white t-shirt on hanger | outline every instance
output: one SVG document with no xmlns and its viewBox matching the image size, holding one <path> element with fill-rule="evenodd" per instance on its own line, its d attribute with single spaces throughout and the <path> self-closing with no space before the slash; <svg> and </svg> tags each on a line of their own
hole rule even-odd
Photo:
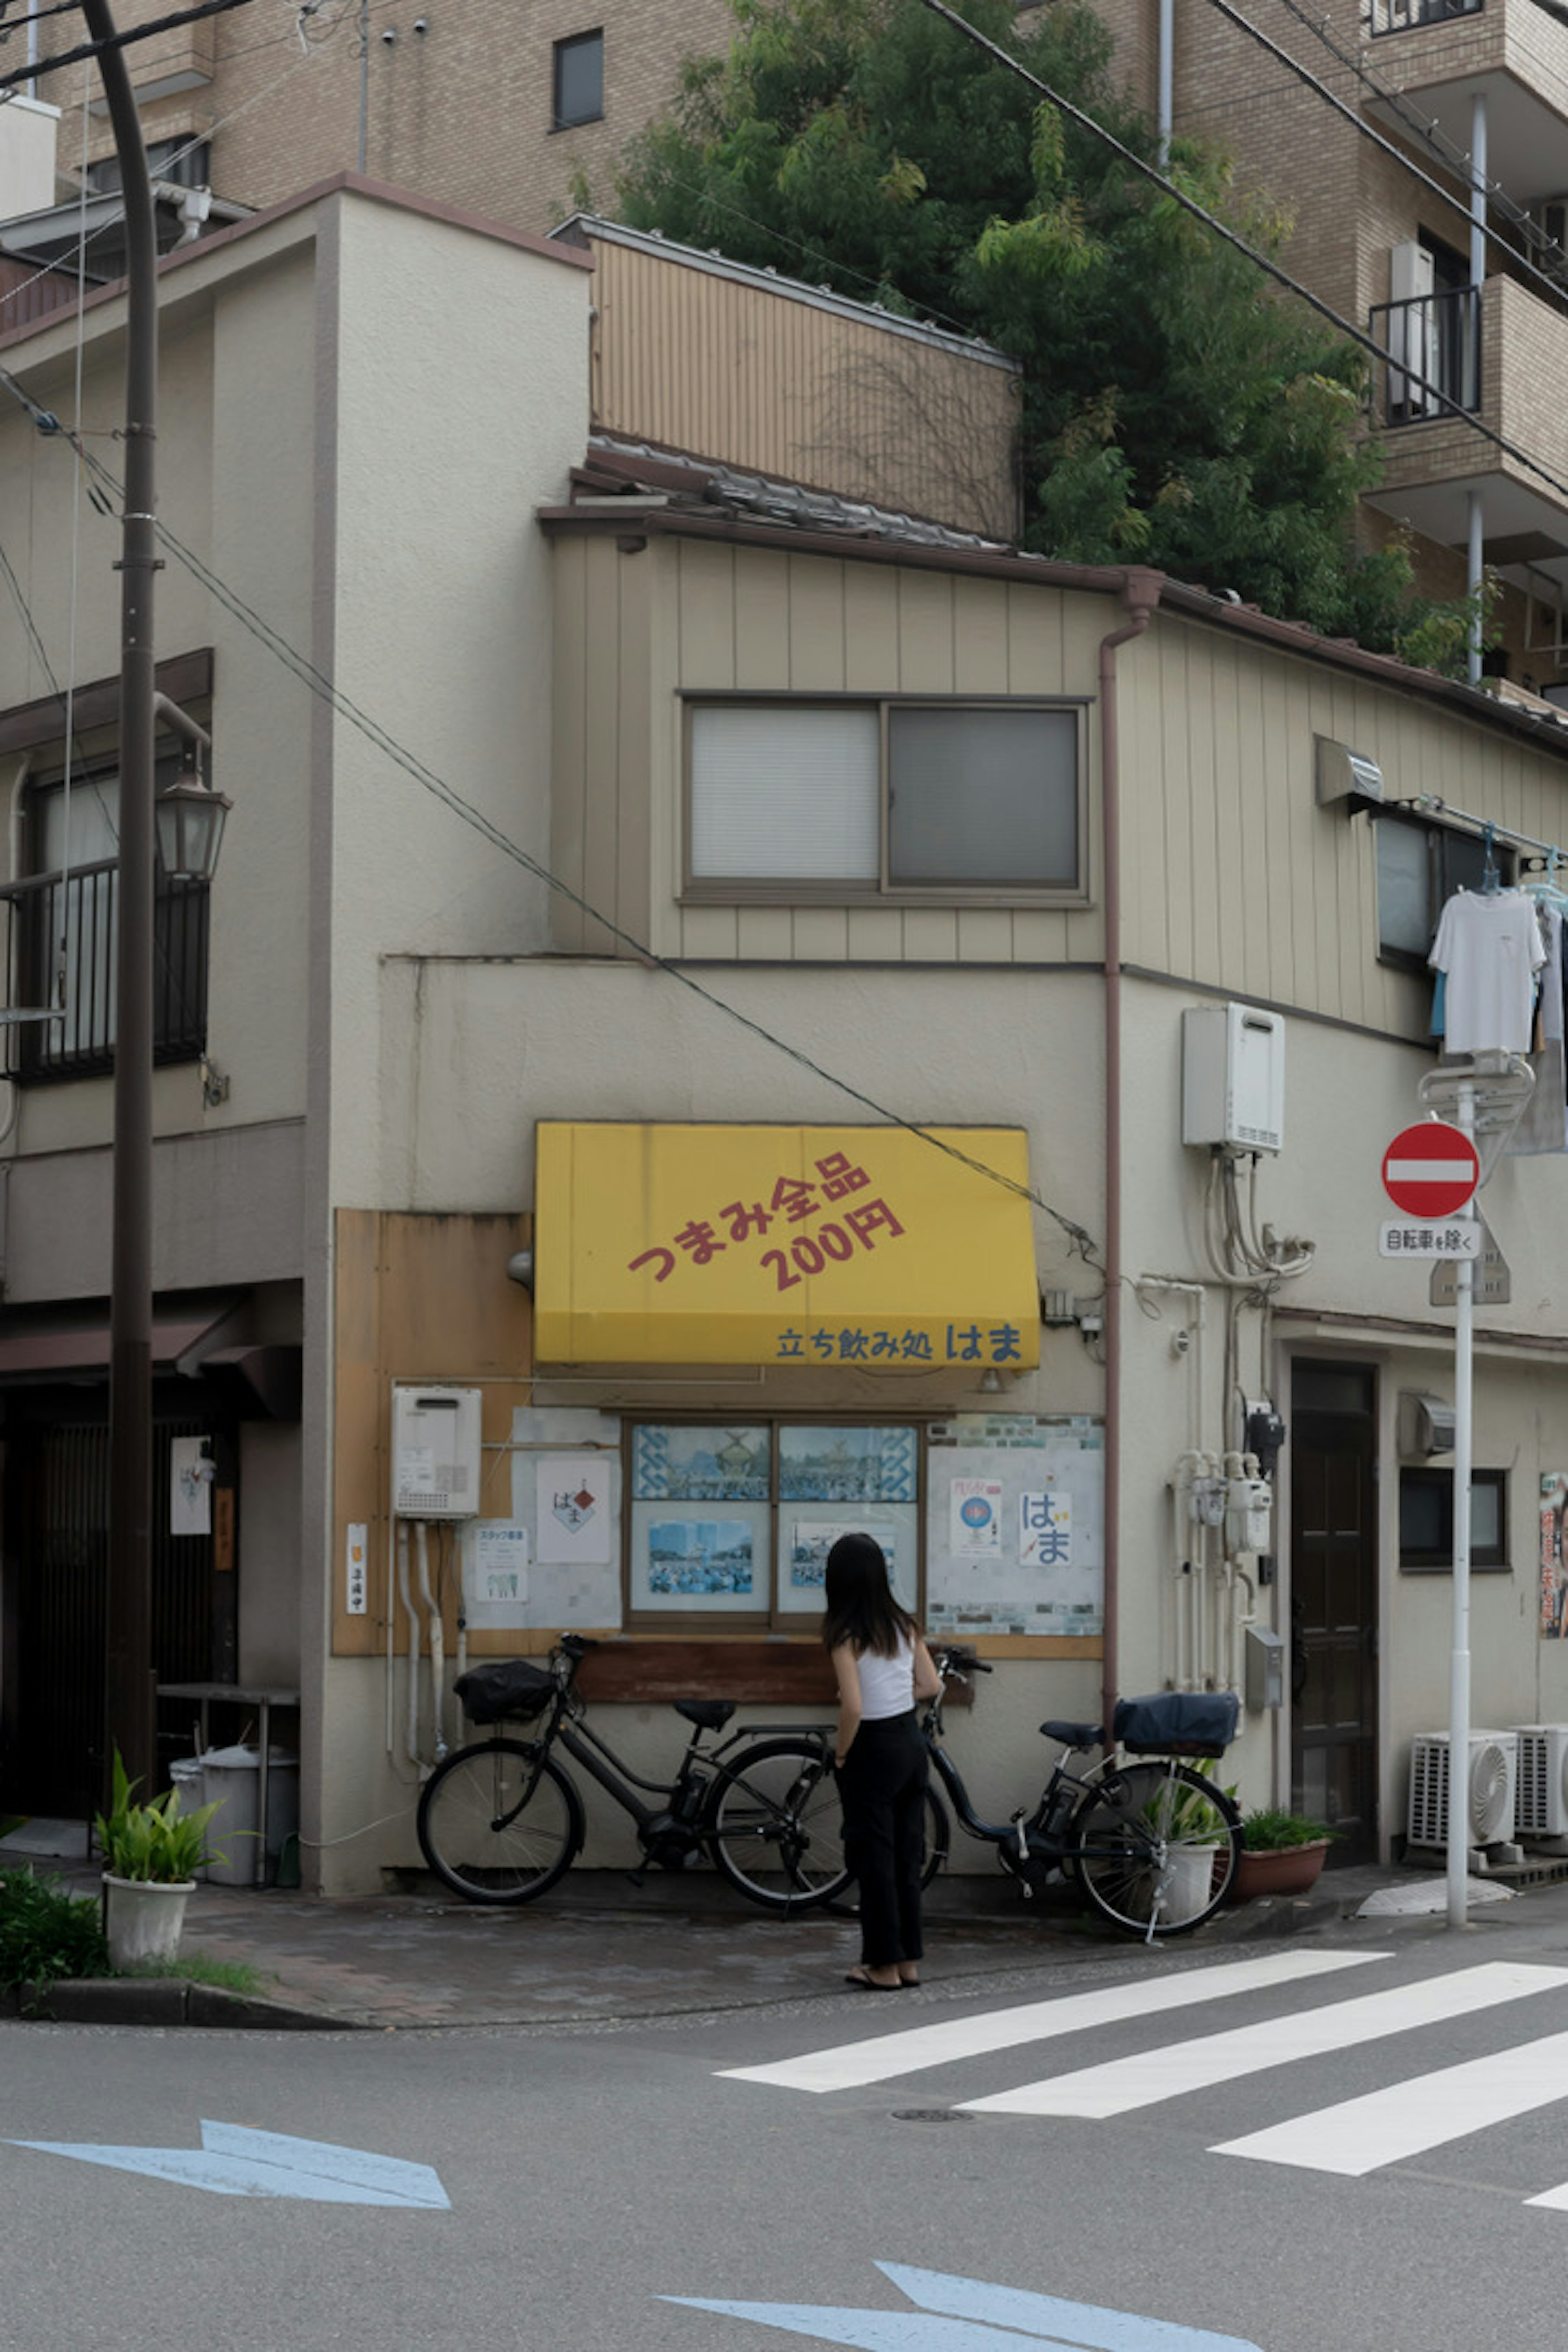
<svg viewBox="0 0 1568 2352">
<path fill-rule="evenodd" d="M 1446 974 L 1444 1050 L 1454 1055 L 1495 1050 L 1521 1053 L 1531 1046 L 1535 975 L 1546 959 L 1532 900 L 1523 892 L 1507 890 L 1489 894 L 1458 891 L 1445 903 L 1428 962 Z"/>
</svg>

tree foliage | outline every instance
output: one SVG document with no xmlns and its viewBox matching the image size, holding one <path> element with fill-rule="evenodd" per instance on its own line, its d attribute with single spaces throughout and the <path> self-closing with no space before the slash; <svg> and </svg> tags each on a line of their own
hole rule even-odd
<svg viewBox="0 0 1568 2352">
<path fill-rule="evenodd" d="M 627 151 L 619 192 L 626 222 L 985 338 L 1022 361 L 1026 545 L 1080 562 L 1144 562 L 1328 631 L 1390 648 L 1432 612 L 1410 598 L 1411 563 L 1402 544 L 1358 553 L 1352 521 L 1377 460 L 1358 429 L 1365 372 L 1361 352 L 1065 113 L 915 0 L 729 0 L 738 25 L 728 56 L 688 63 L 678 103 Z M 1152 160 L 1154 140 L 1112 81 L 1109 34 L 1080 0 L 1017 14 L 1010 0 L 970 0 L 967 16 L 1136 153 Z M 1259 200 L 1241 195 L 1219 151 L 1178 142 L 1168 163 L 1174 183 L 1264 250 L 1279 252 L 1289 224 Z"/>
</svg>

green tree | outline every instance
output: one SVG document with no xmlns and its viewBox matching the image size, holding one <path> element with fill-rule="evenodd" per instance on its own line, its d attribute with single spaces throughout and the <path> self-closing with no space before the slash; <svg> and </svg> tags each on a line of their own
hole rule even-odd
<svg viewBox="0 0 1568 2352">
<path fill-rule="evenodd" d="M 915 0 L 729 0 L 738 26 L 728 57 L 689 62 L 677 104 L 627 150 L 618 193 L 627 223 L 984 337 L 1022 360 L 1026 545 L 1079 562 L 1145 562 L 1327 631 L 1389 648 L 1432 608 L 1414 605 L 1404 545 L 1358 553 L 1352 518 L 1378 462 L 1358 429 L 1365 374 L 1362 352 L 1109 149 Z M 969 17 L 1140 156 L 1153 157 L 1152 134 L 1113 84 L 1109 34 L 1080 0 L 1018 16 L 1009 0 L 970 0 Z M 1171 177 L 1258 247 L 1278 253 L 1289 223 L 1261 202 L 1239 196 L 1223 153 L 1186 142 L 1173 149 Z"/>
</svg>

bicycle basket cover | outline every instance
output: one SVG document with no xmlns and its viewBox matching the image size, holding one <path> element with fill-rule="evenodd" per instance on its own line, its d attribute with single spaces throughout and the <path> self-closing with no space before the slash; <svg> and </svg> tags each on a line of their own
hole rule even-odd
<svg viewBox="0 0 1568 2352">
<path fill-rule="evenodd" d="M 552 1687 L 551 1675 L 522 1659 L 486 1662 L 468 1670 L 456 1681 L 455 1688 L 471 1719 L 481 1724 L 513 1718 L 528 1719 L 542 1712 L 549 1701 Z"/>
<path fill-rule="evenodd" d="M 1214 1756 L 1223 1751 L 1236 1736 L 1239 1703 L 1234 1693 L 1172 1693 L 1123 1700 L 1117 1706 L 1113 1727 L 1117 1740 L 1128 1752 Z"/>
</svg>

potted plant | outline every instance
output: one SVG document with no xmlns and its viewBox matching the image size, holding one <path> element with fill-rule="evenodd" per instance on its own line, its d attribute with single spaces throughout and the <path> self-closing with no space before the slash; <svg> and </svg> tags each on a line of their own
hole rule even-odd
<svg viewBox="0 0 1568 2352">
<path fill-rule="evenodd" d="M 174 1958 L 179 1945 L 186 1901 L 195 1883 L 195 1871 L 220 1856 L 209 1852 L 206 1833 L 217 1803 L 184 1813 L 178 1790 L 173 1787 L 162 1800 L 143 1805 L 133 1801 L 133 1788 L 117 1749 L 114 1756 L 110 1811 L 95 1818 L 95 1837 L 103 1855 L 104 1925 L 111 1966 L 118 1970 Z"/>
<path fill-rule="evenodd" d="M 1176 1918 L 1190 1919 L 1205 1909 L 1210 1900 L 1215 1858 L 1225 1832 L 1225 1820 L 1201 1790 L 1183 1786 L 1173 1805 L 1166 1798 L 1151 1798 L 1142 1808 L 1145 1820 L 1169 1842 L 1165 1860 L 1164 1907 Z M 1194 1768 L 1205 1778 L 1218 1759 L 1203 1759 Z M 1234 1798 L 1234 1788 L 1220 1792 L 1227 1798 Z"/>
<path fill-rule="evenodd" d="M 1297 1895 L 1309 1891 L 1321 1874 L 1333 1832 L 1323 1822 L 1277 1807 L 1258 1809 L 1243 1817 L 1242 1850 L 1229 1893 L 1231 1902 L 1241 1902 L 1265 1895 Z"/>
</svg>

